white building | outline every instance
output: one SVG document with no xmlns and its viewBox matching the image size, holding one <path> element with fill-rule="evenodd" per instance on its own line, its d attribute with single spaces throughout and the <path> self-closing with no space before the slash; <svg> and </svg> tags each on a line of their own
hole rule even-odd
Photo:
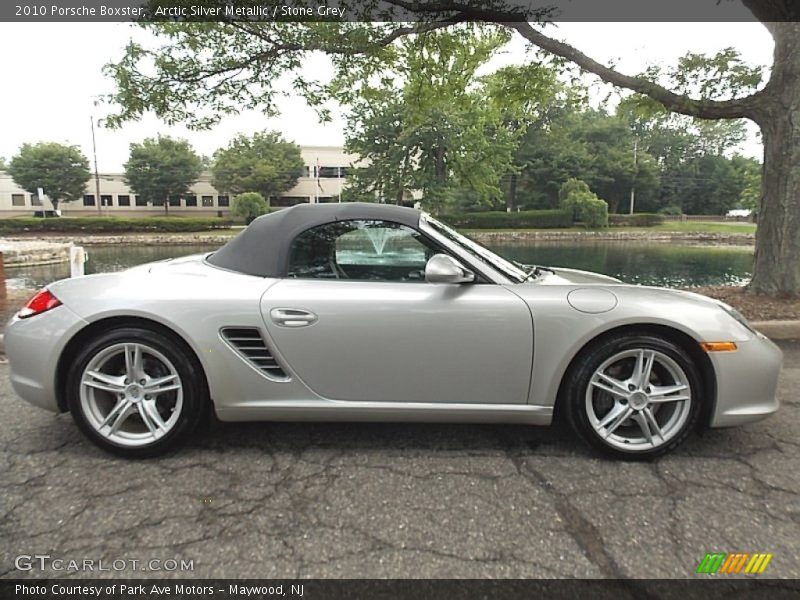
<svg viewBox="0 0 800 600">
<path fill-rule="evenodd" d="M 304 174 L 293 188 L 280 196 L 269 200 L 272 206 L 283 207 L 300 203 L 335 202 L 340 200 L 347 171 L 356 161 L 356 157 L 346 154 L 341 147 L 321 146 L 303 146 L 301 152 L 306 166 Z M 65 216 L 120 215 L 136 216 L 159 215 L 164 213 L 163 203 L 149 203 L 133 194 L 124 182 L 122 173 L 99 173 L 100 207 L 96 197 L 96 184 L 94 174 L 87 184 L 84 199 L 66 203 L 60 203 L 59 207 Z M 228 215 L 230 199 L 212 186 L 210 173 L 203 173 L 200 178 L 191 188 L 191 194 L 185 197 L 170 199 L 169 213 L 202 216 Z M 0 218 L 23 215 L 31 216 L 35 211 L 52 210 L 52 206 L 46 198 L 43 206 L 36 195 L 18 187 L 7 172 L 0 170 Z"/>
</svg>

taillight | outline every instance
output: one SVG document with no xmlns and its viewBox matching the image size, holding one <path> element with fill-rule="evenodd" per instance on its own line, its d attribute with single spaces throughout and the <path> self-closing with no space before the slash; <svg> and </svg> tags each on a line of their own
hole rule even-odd
<svg viewBox="0 0 800 600">
<path fill-rule="evenodd" d="M 56 307 L 62 304 L 60 300 L 53 295 L 48 289 L 42 289 L 33 296 L 19 312 L 17 316 L 22 319 L 31 317 L 40 314 Z"/>
</svg>

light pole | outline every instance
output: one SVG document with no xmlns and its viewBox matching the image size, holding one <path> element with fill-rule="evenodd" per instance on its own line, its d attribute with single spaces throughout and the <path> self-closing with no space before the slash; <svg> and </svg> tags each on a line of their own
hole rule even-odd
<svg viewBox="0 0 800 600">
<path fill-rule="evenodd" d="M 638 137 L 634 137 L 633 160 L 633 180 L 630 193 L 630 214 L 634 214 L 635 192 L 635 180 L 637 172 L 637 161 L 638 141 Z"/>
<path fill-rule="evenodd" d="M 98 168 L 96 148 L 94 121 L 93 116 L 90 116 L 92 138 L 95 178 L 96 197 L 98 213 L 98 216 L 102 216 L 102 204 L 100 196 L 100 184 Z"/>
</svg>

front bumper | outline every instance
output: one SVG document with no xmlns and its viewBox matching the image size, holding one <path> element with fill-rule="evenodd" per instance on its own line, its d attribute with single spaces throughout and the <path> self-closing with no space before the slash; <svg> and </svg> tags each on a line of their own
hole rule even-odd
<svg viewBox="0 0 800 600">
<path fill-rule="evenodd" d="M 31 404 L 55 412 L 60 412 L 57 399 L 56 386 L 56 375 L 58 360 L 68 340 L 88 323 L 65 306 L 61 305 L 44 313 L 25 319 L 13 317 L 6 327 L 4 339 L 6 353 L 9 363 L 11 384 L 17 394 Z"/>
<path fill-rule="evenodd" d="M 710 427 L 728 427 L 760 420 L 776 412 L 780 406 L 776 395 L 777 385 L 783 358 L 782 352 L 778 346 L 761 334 L 755 334 L 751 340 L 737 343 L 737 350 L 733 352 L 710 353 L 710 357 L 717 376 L 717 400 L 715 410 L 710 423 Z"/>
</svg>

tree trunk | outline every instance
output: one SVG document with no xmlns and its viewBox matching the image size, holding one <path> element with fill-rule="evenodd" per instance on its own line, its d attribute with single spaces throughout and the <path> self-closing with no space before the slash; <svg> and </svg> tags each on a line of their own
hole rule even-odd
<svg viewBox="0 0 800 600">
<path fill-rule="evenodd" d="M 165 215 L 165 216 L 169 216 L 169 196 L 168 194 L 164 201 Z"/>
<path fill-rule="evenodd" d="M 800 23 L 773 23 L 768 26 L 775 40 L 775 60 L 770 81 L 764 92 L 764 103 L 757 119 L 761 128 L 764 146 L 763 180 L 757 232 L 754 276 L 749 288 L 754 293 L 800 295 Z"/>
<path fill-rule="evenodd" d="M 56 212 L 58 209 L 59 200 L 57 199 L 51 198 L 50 200 L 53 207 L 53 211 Z M 43 215 L 45 210 L 46 210 L 44 206 L 42 207 Z"/>
<path fill-rule="evenodd" d="M 509 189 L 507 199 L 507 212 L 513 212 L 516 206 L 517 186 L 518 180 L 518 176 L 515 172 L 510 175 Z"/>
</svg>

